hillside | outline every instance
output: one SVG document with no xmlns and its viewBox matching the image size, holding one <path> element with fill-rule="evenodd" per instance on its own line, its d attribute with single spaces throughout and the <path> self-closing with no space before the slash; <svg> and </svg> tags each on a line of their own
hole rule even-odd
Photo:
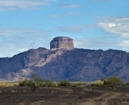
<svg viewBox="0 0 129 105">
<path fill-rule="evenodd" d="M 106 50 L 108 51 L 98 50 L 78 49 L 67 50 L 63 49 L 59 49 L 51 50 L 44 48 L 39 48 L 37 49 L 32 49 L 14 56 L 10 58 L 0 58 L 0 78 L 3 80 L 21 80 L 25 78 L 29 78 L 32 74 L 36 74 L 40 77 L 46 79 L 58 81 L 58 80 L 62 80 L 67 79 L 71 81 L 92 81 L 100 79 L 103 76 L 107 77 L 114 76 L 118 76 L 127 81 L 129 80 L 129 53 L 123 51 L 117 50 Z"/>
</svg>

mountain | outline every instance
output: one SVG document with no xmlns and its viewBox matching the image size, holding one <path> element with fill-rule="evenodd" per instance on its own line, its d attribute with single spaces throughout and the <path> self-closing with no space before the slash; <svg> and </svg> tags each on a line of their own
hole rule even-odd
<svg viewBox="0 0 129 105">
<path fill-rule="evenodd" d="M 52 49 L 48 49 L 40 47 L 41 48 L 36 49 L 32 49 L 14 56 L 10 58 L 0 58 L 0 76 L 1 80 L 11 80 L 15 81 L 20 80 L 27 78 L 30 78 L 32 74 L 36 74 L 40 77 L 44 79 L 57 81 L 66 79 L 72 81 L 92 81 L 100 79 L 103 76 L 107 77 L 107 78 L 111 76 L 118 76 L 127 81 L 129 80 L 129 53 L 125 52 L 126 51 L 114 50 L 109 50 L 105 51 L 101 50 L 94 50 L 84 49 L 72 48 L 73 46 L 69 48 L 68 49 L 68 45 L 64 46 L 63 44 L 60 49 L 58 45 L 60 43 L 56 43 L 55 47 L 52 47 Z M 62 43 L 60 44 L 64 43 L 64 39 L 63 38 Z M 62 48 L 62 46 L 65 47 L 67 48 Z M 58 41 L 60 40 L 55 40 Z"/>
</svg>

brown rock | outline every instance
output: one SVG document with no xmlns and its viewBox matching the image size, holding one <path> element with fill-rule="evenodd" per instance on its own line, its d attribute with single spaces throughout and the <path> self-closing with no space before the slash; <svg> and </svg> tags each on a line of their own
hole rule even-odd
<svg viewBox="0 0 129 105">
<path fill-rule="evenodd" d="M 50 43 L 50 49 L 65 49 L 69 50 L 74 49 L 74 47 L 73 40 L 71 38 L 65 37 L 57 37 L 53 39 Z"/>
</svg>

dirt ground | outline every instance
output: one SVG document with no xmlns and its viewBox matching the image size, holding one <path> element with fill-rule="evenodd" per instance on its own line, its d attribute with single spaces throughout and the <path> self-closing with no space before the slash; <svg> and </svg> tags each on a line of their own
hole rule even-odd
<svg viewBox="0 0 129 105">
<path fill-rule="evenodd" d="M 0 105 L 129 105 L 129 88 L 127 88 L 113 89 L 101 87 L 82 87 L 78 88 L 66 87 L 48 87 L 36 88 L 36 90 L 33 90 L 28 87 L 7 87 L 9 88 L 0 87 Z"/>
</svg>

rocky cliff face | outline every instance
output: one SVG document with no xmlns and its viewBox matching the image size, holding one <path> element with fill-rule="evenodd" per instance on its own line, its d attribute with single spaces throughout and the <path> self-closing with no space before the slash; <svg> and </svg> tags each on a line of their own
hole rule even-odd
<svg viewBox="0 0 129 105">
<path fill-rule="evenodd" d="M 50 49 L 65 49 L 69 50 L 74 49 L 73 40 L 71 38 L 65 37 L 57 37 L 53 39 L 50 43 Z"/>
</svg>

